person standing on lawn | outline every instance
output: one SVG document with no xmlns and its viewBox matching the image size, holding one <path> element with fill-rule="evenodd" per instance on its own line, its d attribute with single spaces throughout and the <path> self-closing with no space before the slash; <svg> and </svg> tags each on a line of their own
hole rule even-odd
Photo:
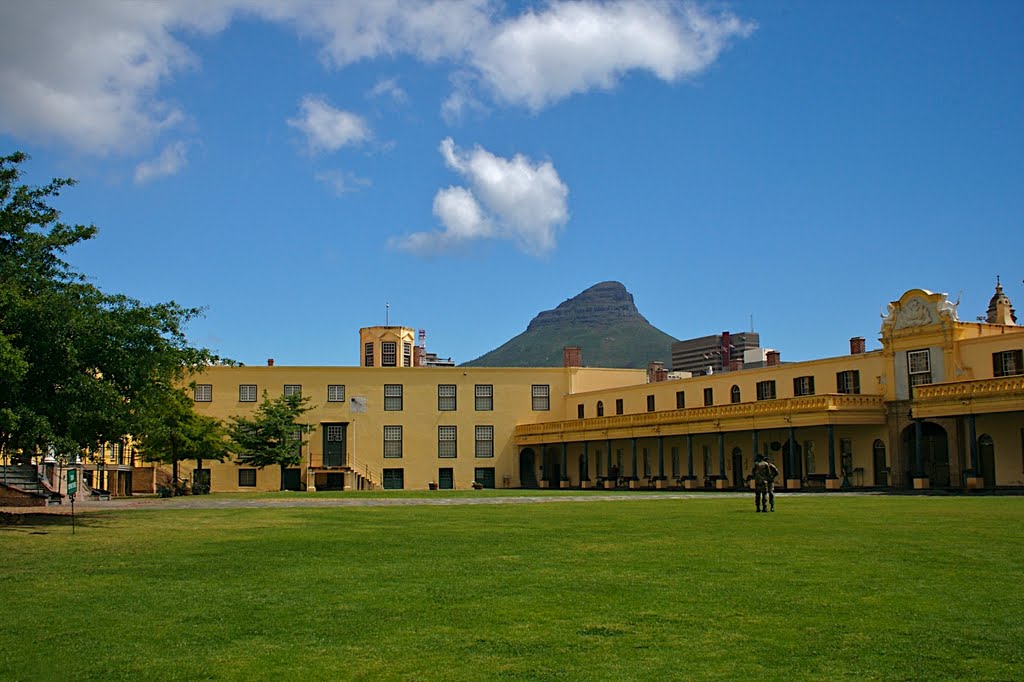
<svg viewBox="0 0 1024 682">
<path fill-rule="evenodd" d="M 755 484 L 755 506 L 757 512 L 768 512 L 768 491 L 769 481 L 772 479 L 771 468 L 768 462 L 759 453 L 755 459 L 753 467 L 752 474 Z"/>
<path fill-rule="evenodd" d="M 777 467 L 773 464 L 769 458 L 765 458 L 764 461 L 768 466 L 769 474 L 768 480 L 766 482 L 766 490 L 767 500 L 770 506 L 770 511 L 774 512 L 775 499 L 774 494 L 774 487 L 775 481 L 779 474 Z M 762 499 L 762 509 L 764 504 L 764 499 Z"/>
</svg>

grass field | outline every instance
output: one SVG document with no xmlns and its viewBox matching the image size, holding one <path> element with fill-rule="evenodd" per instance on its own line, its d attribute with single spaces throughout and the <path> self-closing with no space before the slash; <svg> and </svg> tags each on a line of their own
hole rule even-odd
<svg viewBox="0 0 1024 682">
<path fill-rule="evenodd" d="M 610 679 L 1024 679 L 1024 497 L 787 496 L 775 514 L 754 514 L 751 498 L 658 499 L 654 494 L 634 499 L 533 504 L 322 508 L 265 508 L 103 511 L 80 515 L 74 537 L 66 518 L 0 528 L 0 679 L 319 680 Z"/>
</svg>

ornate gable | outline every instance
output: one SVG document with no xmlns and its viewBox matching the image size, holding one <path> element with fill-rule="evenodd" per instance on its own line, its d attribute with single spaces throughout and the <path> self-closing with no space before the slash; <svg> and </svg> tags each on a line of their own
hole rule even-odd
<svg viewBox="0 0 1024 682">
<path fill-rule="evenodd" d="M 912 289 L 903 294 L 900 299 L 889 304 L 883 318 L 881 329 L 883 335 L 890 331 L 919 327 L 924 327 L 942 322 L 958 322 L 956 305 L 950 302 L 944 293 L 934 293 L 921 289 Z"/>
</svg>

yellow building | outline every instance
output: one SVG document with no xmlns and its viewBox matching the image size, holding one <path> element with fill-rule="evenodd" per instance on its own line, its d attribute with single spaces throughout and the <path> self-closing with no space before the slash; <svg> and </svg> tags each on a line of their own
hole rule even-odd
<svg viewBox="0 0 1024 682">
<path fill-rule="evenodd" d="M 317 426 L 303 452 L 303 466 L 291 470 L 257 469 L 235 462 L 205 464 L 208 471 L 195 473 L 183 462 L 182 475 L 209 478 L 213 491 L 402 488 L 407 489 L 489 487 L 743 487 L 757 452 L 773 459 L 790 489 L 809 487 L 944 488 L 1024 486 L 1024 328 L 1017 326 L 1011 304 L 998 286 L 985 322 L 962 322 L 945 295 L 912 289 L 891 304 L 880 328 L 881 349 L 866 351 L 863 338 L 852 339 L 850 355 L 783 364 L 778 353 L 769 353 L 766 366 L 697 377 L 649 382 L 647 371 L 580 367 L 577 353 L 566 353 L 566 366 L 558 368 L 418 367 L 412 328 L 386 326 L 360 330 L 361 367 L 212 367 L 194 378 L 197 411 L 223 419 L 253 411 L 263 396 L 297 392 L 312 399 L 305 420 Z"/>
</svg>

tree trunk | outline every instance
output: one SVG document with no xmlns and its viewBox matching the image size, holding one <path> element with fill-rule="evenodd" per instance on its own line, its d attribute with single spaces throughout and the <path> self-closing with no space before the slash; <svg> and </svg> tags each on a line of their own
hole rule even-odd
<svg viewBox="0 0 1024 682">
<path fill-rule="evenodd" d="M 284 489 L 284 484 L 286 464 L 281 462 L 280 467 L 280 482 L 279 489 L 283 491 Z"/>
</svg>

